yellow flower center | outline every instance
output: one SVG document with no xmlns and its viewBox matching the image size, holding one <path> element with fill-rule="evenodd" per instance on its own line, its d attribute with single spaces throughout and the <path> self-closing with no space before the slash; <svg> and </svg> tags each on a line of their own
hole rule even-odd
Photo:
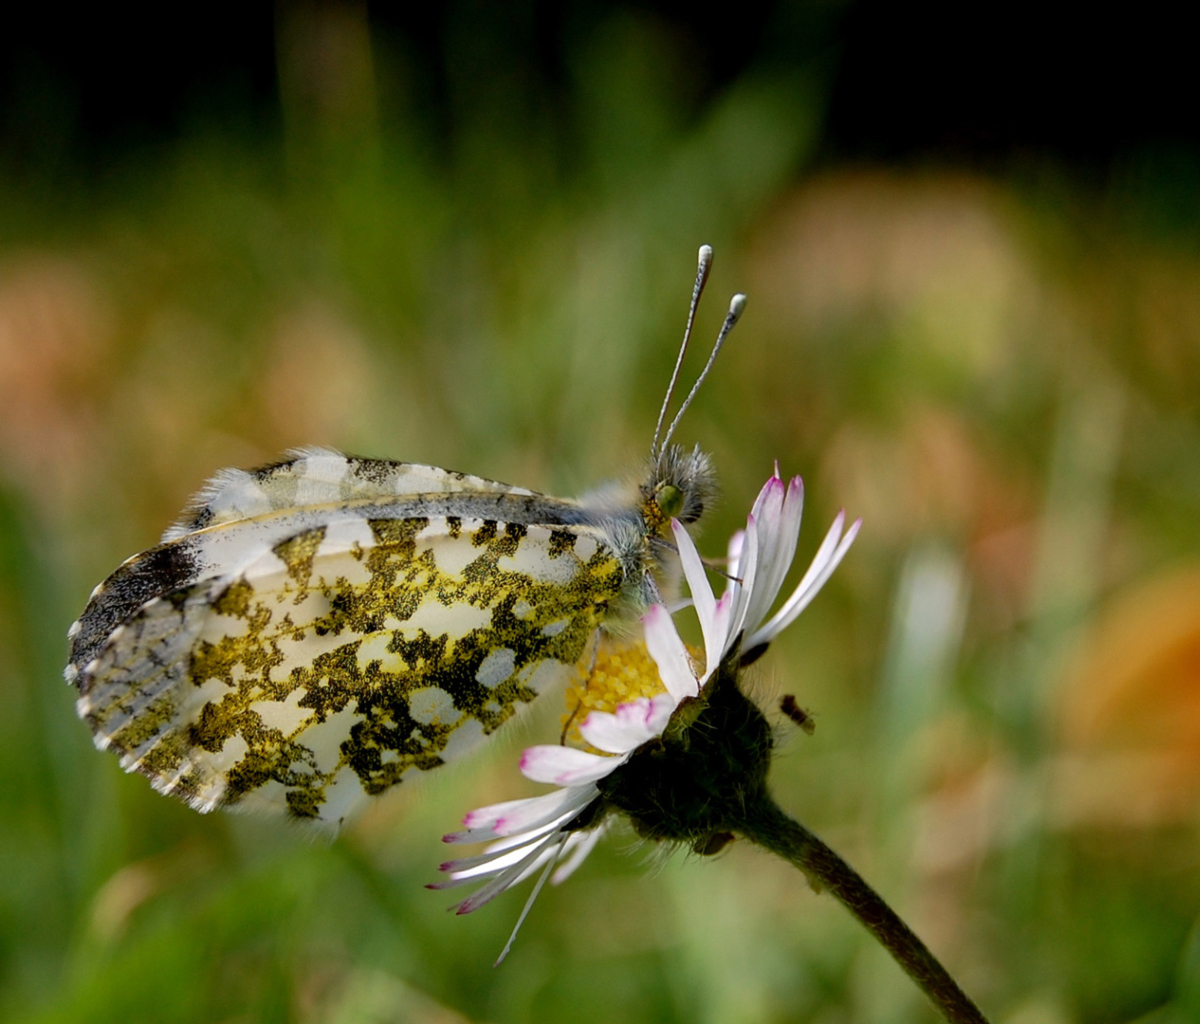
<svg viewBox="0 0 1200 1024">
<path fill-rule="evenodd" d="M 658 672 L 657 665 L 648 653 L 644 642 L 601 636 L 593 667 L 587 657 L 576 666 L 577 681 L 569 685 L 565 693 L 566 709 L 562 717 L 564 743 L 600 754 L 584 740 L 578 727 L 592 711 L 614 712 L 619 704 L 633 701 L 640 697 L 651 698 L 666 691 Z M 697 653 L 689 648 L 694 660 Z"/>
</svg>

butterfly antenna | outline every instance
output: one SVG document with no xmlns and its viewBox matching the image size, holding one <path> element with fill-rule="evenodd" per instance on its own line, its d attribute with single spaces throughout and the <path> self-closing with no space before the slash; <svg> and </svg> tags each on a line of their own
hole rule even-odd
<svg viewBox="0 0 1200 1024">
<path fill-rule="evenodd" d="M 745 308 L 746 298 L 744 294 L 738 293 L 732 298 L 729 309 L 711 353 L 706 364 L 668 429 L 659 449 L 660 453 L 667 446 L 680 420 L 692 402 L 700 387 L 710 371 L 725 340 L 736 324 Z"/>
<path fill-rule="evenodd" d="M 678 379 L 684 357 L 687 350 L 695 316 L 700 298 L 708 279 L 713 259 L 713 248 L 706 244 L 699 247 L 698 258 L 698 267 L 683 339 L 671 379 L 667 389 L 657 422 L 651 452 L 651 457 L 657 457 L 661 450 L 659 440 L 669 404 Z"/>
</svg>

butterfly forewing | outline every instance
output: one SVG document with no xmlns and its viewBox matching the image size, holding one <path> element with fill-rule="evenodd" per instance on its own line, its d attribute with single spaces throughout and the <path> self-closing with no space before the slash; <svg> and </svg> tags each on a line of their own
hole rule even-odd
<svg viewBox="0 0 1200 1024">
<path fill-rule="evenodd" d="M 419 495 L 353 497 L 216 521 L 130 560 L 95 594 L 73 635 L 71 676 L 80 688 L 79 709 L 101 745 L 115 748 L 125 765 L 202 810 L 223 806 L 263 809 L 337 822 L 366 797 L 457 756 L 491 733 L 542 690 L 572 671 L 626 580 L 627 568 L 608 546 L 602 529 L 554 520 L 571 518 L 574 505 L 493 484 Z M 505 518 L 441 513 L 498 508 Z M 450 483 L 475 480 L 437 470 Z M 219 504 L 222 495 L 212 488 L 208 504 Z"/>
<path fill-rule="evenodd" d="M 329 449 L 309 448 L 295 450 L 283 461 L 251 471 L 227 469 L 220 473 L 197 495 L 178 523 L 165 532 L 163 541 L 174 540 L 198 529 L 300 507 L 436 493 L 460 493 L 529 495 L 534 492 L 483 478 L 428 465 L 347 456 Z"/>
</svg>

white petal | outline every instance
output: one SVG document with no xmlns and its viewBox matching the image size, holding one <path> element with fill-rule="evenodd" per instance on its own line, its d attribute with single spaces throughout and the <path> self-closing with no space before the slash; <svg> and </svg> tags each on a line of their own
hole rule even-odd
<svg viewBox="0 0 1200 1024">
<path fill-rule="evenodd" d="M 498 967 L 504 960 L 510 951 L 519 931 L 545 883 L 555 862 L 559 859 L 567 841 L 565 837 L 558 847 L 548 859 L 545 870 L 538 880 L 530 894 L 504 947 L 492 967 Z"/>
<path fill-rule="evenodd" d="M 804 592 L 810 585 L 824 570 L 836 549 L 841 538 L 845 517 L 844 512 L 839 512 L 823 540 L 808 569 L 793 593 L 793 599 L 796 593 Z"/>
<path fill-rule="evenodd" d="M 728 577 L 726 581 L 725 592 L 729 592 L 733 587 L 740 573 L 740 560 L 744 545 L 745 531 L 739 530 L 732 535 L 727 547 Z"/>
<path fill-rule="evenodd" d="M 781 480 L 775 480 L 772 494 L 779 500 L 765 503 L 764 517 L 758 519 L 759 529 L 758 571 L 743 628 L 749 633 L 755 632 L 767 616 L 777 596 L 794 558 L 800 528 L 803 503 L 803 485 L 800 477 L 794 477 L 785 490 Z"/>
<path fill-rule="evenodd" d="M 677 520 L 673 519 L 671 524 L 685 577 L 703 629 L 705 621 L 711 619 L 715 598 L 701 558 L 685 527 Z"/>
<path fill-rule="evenodd" d="M 648 652 L 657 665 L 660 677 L 668 692 L 677 704 L 685 698 L 697 695 L 698 687 L 691 665 L 690 658 L 670 616 L 662 605 L 652 605 L 642 617 L 646 647 Z"/>
<path fill-rule="evenodd" d="M 544 840 L 548 834 L 554 831 L 578 814 L 577 808 L 561 816 L 545 826 L 511 836 L 503 837 L 499 840 L 489 844 L 481 854 L 473 857 L 458 858 L 445 862 L 439 866 L 439 870 L 459 874 L 475 874 L 474 868 L 479 865 L 496 864 L 501 857 L 518 848 Z"/>
<path fill-rule="evenodd" d="M 461 914 L 470 913 L 487 903 L 501 892 L 522 880 L 556 854 L 560 840 L 557 833 L 552 833 L 551 838 L 536 847 L 522 859 L 511 865 L 457 906 L 456 913 Z M 435 883 L 435 885 L 445 887 L 453 883 Z"/>
<path fill-rule="evenodd" d="M 512 802 L 494 807 L 518 807 L 520 814 L 511 814 L 499 820 L 506 832 L 498 832 L 496 822 L 444 836 L 442 841 L 450 843 L 468 843 L 494 840 L 486 847 L 485 854 L 491 855 L 528 842 L 568 822 L 598 796 L 598 790 L 594 784 L 563 788 L 545 796 Z M 467 815 L 467 821 L 473 820 L 472 815 Z"/>
<path fill-rule="evenodd" d="M 706 656 L 706 679 L 711 667 L 719 660 L 720 651 L 727 637 L 722 624 L 717 622 L 717 605 L 702 562 L 694 544 L 683 525 L 676 520 L 672 520 L 672 527 L 689 587 L 693 597 L 704 641 Z M 714 650 L 717 654 L 714 660 Z"/>
<path fill-rule="evenodd" d="M 751 515 L 769 529 L 776 529 L 781 515 L 785 492 L 785 488 L 781 479 L 778 475 L 773 475 L 763 486 L 752 507 Z"/>
<path fill-rule="evenodd" d="M 661 735 L 679 703 L 670 693 L 663 693 L 651 698 L 651 708 L 645 724 L 650 732 L 648 739 Z"/>
<path fill-rule="evenodd" d="M 597 755 L 563 746 L 553 745 L 539 745 L 525 749 L 520 764 L 520 770 L 529 780 L 564 786 L 576 786 L 595 781 L 609 774 L 622 763 L 622 759 Z"/>
<path fill-rule="evenodd" d="M 523 831 L 501 836 L 490 843 L 485 849 L 485 853 L 496 853 L 528 841 L 533 838 L 566 824 L 598 796 L 599 792 L 595 784 L 567 787 L 559 791 L 569 798 L 557 816 L 532 823 Z"/>
<path fill-rule="evenodd" d="M 440 888 L 449 888 L 492 876 L 525 859 L 530 852 L 544 844 L 550 832 L 537 837 L 523 836 L 523 842 L 502 851 L 482 854 L 475 857 L 454 859 L 439 865 L 439 870 L 449 873 L 450 879 L 435 884 Z"/>
<path fill-rule="evenodd" d="M 727 621 L 724 625 L 719 649 L 714 657 L 710 653 L 706 667 L 706 676 L 710 675 L 740 632 L 744 629 L 750 607 L 754 600 L 760 561 L 759 528 L 754 516 L 749 516 L 747 522 L 745 547 L 741 561 L 743 572 L 740 583 L 730 593 L 726 593 L 722 598 L 733 598 Z"/>
<path fill-rule="evenodd" d="M 744 646 L 748 649 L 770 641 L 795 620 L 816 595 L 836 568 L 855 539 L 861 526 L 861 519 L 855 521 L 840 542 L 836 543 L 844 517 L 840 512 L 810 569 L 786 603 L 768 623 L 756 632 Z M 837 545 L 822 559 L 822 554 L 829 545 L 831 537 Z"/>
<path fill-rule="evenodd" d="M 580 733 L 587 742 L 594 747 L 615 754 L 627 753 L 659 734 L 654 726 L 657 719 L 655 704 L 648 698 L 643 697 L 617 706 L 615 714 L 592 711 L 580 725 Z"/>
<path fill-rule="evenodd" d="M 572 794 L 563 790 L 537 797 L 504 802 L 471 811 L 464 818 L 464 824 L 471 835 L 469 839 L 457 838 L 467 833 L 454 833 L 444 839 L 448 842 L 465 842 L 512 834 L 516 832 L 535 828 L 559 815 L 572 801 Z"/>
<path fill-rule="evenodd" d="M 440 870 L 448 872 L 450 877 L 441 881 L 426 885 L 428 889 L 441 890 L 459 887 L 506 875 L 510 885 L 521 877 L 520 872 L 527 870 L 536 859 L 535 855 L 558 842 L 563 833 L 556 828 L 532 841 L 498 854 L 451 861 L 439 866 Z"/>
<path fill-rule="evenodd" d="M 557 869 L 551 877 L 552 884 L 557 885 L 566 880 L 583 862 L 608 830 L 608 823 L 604 823 L 586 832 L 578 832 L 573 834 L 564 848 L 564 854 L 570 851 L 570 855 Z"/>
</svg>

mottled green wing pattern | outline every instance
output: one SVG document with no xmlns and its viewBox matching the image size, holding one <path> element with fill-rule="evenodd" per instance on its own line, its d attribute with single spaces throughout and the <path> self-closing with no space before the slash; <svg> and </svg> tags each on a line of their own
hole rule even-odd
<svg viewBox="0 0 1200 1024">
<path fill-rule="evenodd" d="M 238 520 L 192 533 L 129 561 L 97 595 L 73 631 L 73 659 L 67 673 L 80 689 L 79 710 L 101 745 L 116 750 L 125 768 L 147 774 L 159 790 L 181 797 L 203 812 L 221 806 L 269 811 L 337 823 L 365 798 L 456 757 L 496 730 L 541 691 L 567 675 L 581 658 L 627 574 L 600 531 L 587 526 L 548 526 L 444 515 L 375 518 L 365 509 L 297 516 L 298 531 Z M 234 572 L 211 554 L 219 550 L 241 551 Z"/>
</svg>

